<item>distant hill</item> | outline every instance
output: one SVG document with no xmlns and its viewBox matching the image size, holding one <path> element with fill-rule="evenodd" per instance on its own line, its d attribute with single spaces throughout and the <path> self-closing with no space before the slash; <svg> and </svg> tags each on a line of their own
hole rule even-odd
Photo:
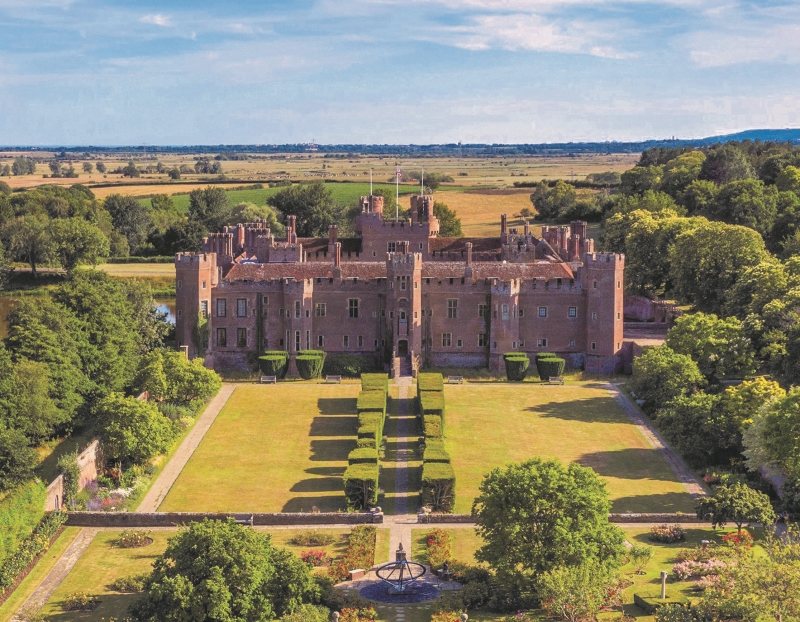
<svg viewBox="0 0 800 622">
<path fill-rule="evenodd" d="M 748 130 L 732 134 L 715 136 L 701 139 L 700 143 L 709 144 L 732 141 L 743 141 L 747 140 L 754 141 L 759 140 L 763 142 L 773 141 L 776 142 L 785 142 L 800 143 L 800 128 L 793 129 L 789 128 L 786 129 L 758 129 Z"/>
</svg>

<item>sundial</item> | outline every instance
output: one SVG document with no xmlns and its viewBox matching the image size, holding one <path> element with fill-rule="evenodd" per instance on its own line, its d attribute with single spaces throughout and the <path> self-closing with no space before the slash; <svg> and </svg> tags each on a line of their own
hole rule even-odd
<svg viewBox="0 0 800 622">
<path fill-rule="evenodd" d="M 375 571 L 380 581 L 361 589 L 360 593 L 362 597 L 378 602 L 399 604 L 423 602 L 437 598 L 440 592 L 435 585 L 417 581 L 427 573 L 425 567 L 421 564 L 407 559 L 407 555 L 401 543 L 397 551 L 395 560 L 381 566 Z"/>
</svg>

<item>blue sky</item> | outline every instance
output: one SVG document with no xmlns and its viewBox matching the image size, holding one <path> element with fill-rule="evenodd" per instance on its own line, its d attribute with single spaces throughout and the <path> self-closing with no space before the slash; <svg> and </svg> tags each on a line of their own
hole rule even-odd
<svg viewBox="0 0 800 622">
<path fill-rule="evenodd" d="M 739 2 L 735 0 L 357 0 L 126 2 L 87 0 L 0 0 L 0 144 L 194 144 L 316 142 L 325 143 L 546 142 L 573 140 L 633 140 L 673 136 L 700 137 L 757 127 L 800 127 L 800 2 Z"/>
</svg>

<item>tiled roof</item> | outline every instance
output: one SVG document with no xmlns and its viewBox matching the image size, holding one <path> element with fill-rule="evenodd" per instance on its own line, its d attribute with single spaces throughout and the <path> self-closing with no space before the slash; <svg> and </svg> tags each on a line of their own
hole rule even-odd
<svg viewBox="0 0 800 622">
<path fill-rule="evenodd" d="M 229 281 L 242 280 L 262 281 L 267 280 L 276 280 L 284 278 L 293 278 L 297 280 L 315 278 L 332 278 L 334 274 L 334 267 L 332 261 L 324 262 L 278 263 L 248 263 L 234 264 L 225 276 Z M 357 278 L 365 280 L 386 277 L 386 265 L 382 262 L 342 262 L 341 267 L 342 278 Z"/>
<path fill-rule="evenodd" d="M 473 253 L 495 251 L 499 252 L 502 248 L 500 237 L 460 238 L 444 238 L 431 238 L 429 241 L 429 248 L 431 252 L 457 252 L 466 251 L 466 243 L 470 241 L 473 245 Z"/>
<path fill-rule="evenodd" d="M 298 243 L 303 246 L 303 251 L 309 253 L 328 251 L 328 237 L 324 238 L 298 238 Z M 342 253 L 361 253 L 361 238 L 338 238 L 338 242 L 342 244 Z"/>
<path fill-rule="evenodd" d="M 552 279 L 556 278 L 573 279 L 574 275 L 568 265 L 563 263 L 555 263 L 539 262 L 531 264 L 490 262 L 473 262 L 473 277 L 479 280 L 490 278 L 498 278 L 503 280 L 518 279 L 530 279 L 539 278 Z M 465 262 L 424 262 L 422 268 L 422 278 L 438 278 L 463 277 L 465 270 Z"/>
</svg>

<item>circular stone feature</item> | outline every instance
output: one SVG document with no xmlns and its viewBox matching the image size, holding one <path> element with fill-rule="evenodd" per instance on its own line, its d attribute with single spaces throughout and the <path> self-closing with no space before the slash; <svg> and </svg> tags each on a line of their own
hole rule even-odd
<svg viewBox="0 0 800 622">
<path fill-rule="evenodd" d="M 361 589 L 359 593 L 363 598 L 377 602 L 397 604 L 402 604 L 417 603 L 429 601 L 439 597 L 440 591 L 435 586 L 425 583 L 414 584 L 410 585 L 402 592 L 390 594 L 391 587 L 384 583 L 379 581 Z"/>
</svg>

